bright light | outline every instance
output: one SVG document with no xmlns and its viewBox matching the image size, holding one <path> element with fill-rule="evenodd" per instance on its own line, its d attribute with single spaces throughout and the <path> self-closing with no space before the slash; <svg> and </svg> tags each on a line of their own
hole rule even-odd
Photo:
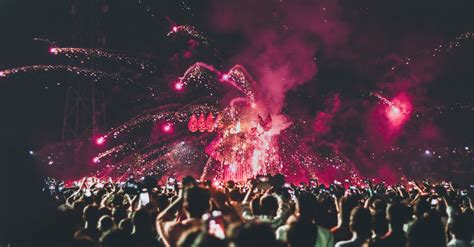
<svg viewBox="0 0 474 247">
<path fill-rule="evenodd" d="M 403 120 L 404 116 L 401 111 L 400 107 L 399 107 L 395 105 L 391 105 L 387 110 L 387 116 L 392 123 L 396 125 L 399 125 Z"/>
<path fill-rule="evenodd" d="M 96 143 L 97 145 L 101 145 L 105 143 L 106 139 L 106 138 L 102 136 L 103 137 L 100 137 L 96 139 Z"/>
<path fill-rule="evenodd" d="M 183 82 L 179 81 L 177 81 L 176 83 L 175 81 L 174 88 L 174 89 L 178 91 L 182 91 L 184 89 L 184 85 Z"/>
<path fill-rule="evenodd" d="M 178 31 L 178 27 L 177 26 L 173 26 L 172 29 L 173 32 L 177 32 Z"/>
<path fill-rule="evenodd" d="M 100 161 L 99 157 L 94 157 L 92 160 L 93 163 L 99 163 Z"/>
<path fill-rule="evenodd" d="M 30 150 L 29 153 L 30 155 L 34 155 L 34 151 Z"/>
<path fill-rule="evenodd" d="M 163 132 L 167 133 L 171 133 L 173 129 L 172 126 L 172 124 L 171 123 L 167 123 L 163 125 L 162 128 Z"/>
<path fill-rule="evenodd" d="M 465 149 L 466 151 L 469 150 L 469 147 L 466 146 Z"/>
<path fill-rule="evenodd" d="M 428 150 L 425 150 L 424 154 L 425 152 L 425 155 L 430 155 L 432 153 Z"/>
<path fill-rule="evenodd" d="M 223 81 L 227 81 L 231 78 L 230 77 L 228 74 L 223 74 L 221 77 L 221 80 Z"/>
<path fill-rule="evenodd" d="M 57 54 L 58 53 L 58 49 L 54 47 L 53 47 L 49 49 L 49 52 L 53 54 Z"/>
<path fill-rule="evenodd" d="M 0 77 L 5 77 L 6 76 L 5 72 L 1 71 L 0 72 Z"/>
</svg>

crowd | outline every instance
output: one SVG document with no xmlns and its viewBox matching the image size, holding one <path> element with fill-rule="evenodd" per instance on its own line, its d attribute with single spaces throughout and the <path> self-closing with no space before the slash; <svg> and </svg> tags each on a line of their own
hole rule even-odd
<svg viewBox="0 0 474 247">
<path fill-rule="evenodd" d="M 244 183 L 208 181 L 199 181 L 189 176 L 182 179 L 168 178 L 166 184 L 160 185 L 154 177 L 146 177 L 138 181 L 131 179 L 125 182 L 87 178 L 66 187 L 63 182 L 47 178 L 43 191 L 57 208 L 45 233 L 50 234 L 48 246 L 111 246 L 179 246 L 183 247 L 226 246 L 244 247 L 285 246 L 297 247 L 330 246 L 380 246 L 385 247 L 400 246 L 447 246 L 451 247 L 474 246 L 472 240 L 474 225 L 471 200 L 468 190 L 459 188 L 450 183 L 411 182 L 389 186 L 384 183 L 374 184 L 368 179 L 361 185 L 354 185 L 347 182 L 335 182 L 329 185 L 320 184 L 316 178 L 296 185 L 287 183 L 282 175 L 269 176 L 259 176 Z"/>
</svg>

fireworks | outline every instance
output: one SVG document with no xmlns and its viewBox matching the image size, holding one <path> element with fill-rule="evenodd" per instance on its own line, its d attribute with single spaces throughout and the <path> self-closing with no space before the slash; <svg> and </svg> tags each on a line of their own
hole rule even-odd
<svg viewBox="0 0 474 247">
<path fill-rule="evenodd" d="M 330 28 L 329 35 L 325 31 L 303 30 L 297 26 L 301 21 L 291 22 L 283 8 L 290 3 L 281 1 L 282 8 L 273 12 L 280 37 L 267 36 L 258 37 L 265 23 L 250 23 L 250 27 L 243 36 L 258 49 L 252 50 L 253 56 L 248 56 L 245 50 L 235 52 L 242 56 L 228 60 L 246 63 L 261 81 L 258 85 L 244 66 L 238 64 L 228 69 L 229 63 L 222 63 L 210 56 L 196 57 L 203 54 L 218 54 L 205 34 L 194 25 L 179 25 L 168 17 L 168 22 L 161 33 L 164 39 L 187 40 L 179 56 L 165 57 L 162 63 L 128 53 L 94 48 L 64 47 L 46 39 L 34 39 L 47 45 L 50 56 L 73 65 L 32 65 L 0 71 L 0 78 L 9 77 L 20 73 L 64 71 L 84 77 L 92 81 L 107 80 L 148 87 L 147 95 L 153 98 L 137 95 L 134 101 L 144 105 L 137 114 L 103 131 L 99 137 L 94 135 L 84 140 L 95 149 L 85 163 L 95 163 L 97 176 L 111 176 L 119 180 L 127 179 L 131 175 L 181 176 L 189 174 L 215 180 L 228 179 L 242 181 L 259 174 L 284 173 L 290 181 L 300 181 L 317 177 L 322 181 L 348 178 L 355 182 L 361 180 L 354 157 L 346 155 L 341 147 L 342 137 L 336 136 L 324 141 L 325 135 L 333 135 L 332 124 L 336 122 L 350 103 L 341 103 L 338 91 L 331 107 L 310 116 L 314 119 L 313 126 L 307 126 L 308 119 L 298 119 L 282 106 L 275 107 L 275 101 L 282 102 L 289 90 L 313 78 L 317 67 L 312 63 L 314 53 L 327 52 L 330 59 L 333 46 L 326 40 L 335 41 L 341 48 L 347 32 L 345 24 L 339 28 Z M 413 92 L 404 88 L 387 98 L 380 93 L 371 93 L 381 104 L 377 106 L 377 120 L 383 119 L 381 132 L 387 131 L 399 133 L 414 114 L 418 119 L 420 113 L 408 95 L 400 92 Z M 471 152 L 469 147 L 444 150 L 434 147 L 423 146 L 415 150 L 402 149 L 427 159 L 444 160 L 452 154 L 460 155 Z M 474 38 L 473 32 L 464 32 L 454 39 L 421 51 L 422 55 L 434 56 L 452 51 L 466 40 Z M 389 151 L 370 151 L 366 153 L 367 159 L 380 161 L 383 157 L 401 152 L 402 148 L 395 146 Z M 331 9 L 320 5 L 322 26 L 335 25 L 338 19 L 330 15 Z M 399 67 L 413 64 L 417 59 L 417 55 L 398 60 L 396 64 L 390 66 L 393 75 Z M 425 106 L 436 111 L 444 112 L 455 107 L 473 111 L 472 105 L 463 104 L 459 106 Z M 151 16 L 157 16 L 151 0 L 138 1 Z M 112 63 L 115 73 L 103 72 L 102 62 Z M 48 152 L 47 165 L 58 165 L 56 156 Z M 155 65 L 168 63 L 177 70 L 164 71 Z M 190 8 L 185 1 L 177 1 L 181 9 L 189 12 Z M 321 40 L 321 49 L 312 46 L 313 40 Z M 307 54 L 310 61 L 303 59 L 303 63 L 292 63 Z M 274 90 L 283 99 L 273 101 Z M 318 37 L 306 37 L 308 32 Z M 192 63 L 183 73 L 183 64 L 187 66 Z M 320 27 L 314 24 L 311 29 Z"/>
<path fill-rule="evenodd" d="M 129 79 L 127 79 L 116 73 L 109 73 L 98 70 L 77 67 L 73 66 L 61 65 L 32 65 L 30 66 L 26 66 L 0 71 L 0 77 L 5 77 L 10 76 L 21 73 L 42 72 L 59 72 L 64 71 L 82 76 L 87 77 L 93 78 L 96 82 L 102 79 L 110 79 L 114 81 L 128 83 L 134 83 Z"/>
<path fill-rule="evenodd" d="M 106 139 L 105 137 L 100 137 L 96 139 L 96 144 L 99 145 L 103 145 L 105 143 Z"/>
<path fill-rule="evenodd" d="M 393 99 L 391 101 L 384 97 L 378 93 L 371 93 L 376 97 L 384 104 L 386 105 L 385 112 L 386 117 L 389 121 L 392 127 L 398 128 L 406 122 L 410 117 L 412 110 L 412 106 L 406 95 L 403 94 L 399 95 Z"/>
<path fill-rule="evenodd" d="M 176 35 L 183 35 L 196 41 L 208 48 L 210 44 L 208 38 L 201 32 L 195 27 L 190 25 L 182 25 L 180 26 L 173 26 L 167 36 Z"/>
<path fill-rule="evenodd" d="M 157 69 L 155 65 L 144 59 L 140 57 L 133 56 L 127 55 L 123 53 L 104 50 L 100 49 L 82 48 L 66 47 L 49 47 L 49 52 L 54 55 L 62 55 L 70 59 L 80 60 L 83 64 L 85 59 L 85 61 L 95 62 L 98 59 L 104 59 L 109 60 L 117 64 L 123 64 L 133 66 L 148 73 L 154 73 Z"/>
</svg>

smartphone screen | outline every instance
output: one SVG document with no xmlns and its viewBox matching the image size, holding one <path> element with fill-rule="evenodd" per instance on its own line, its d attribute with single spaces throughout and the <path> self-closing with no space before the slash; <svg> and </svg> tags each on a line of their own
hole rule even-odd
<svg viewBox="0 0 474 247">
<path fill-rule="evenodd" d="M 144 192 L 141 192 L 139 196 L 140 204 L 143 206 L 147 205 L 150 201 L 149 193 L 146 191 L 142 191 Z"/>
<path fill-rule="evenodd" d="M 436 199 L 432 199 L 431 201 L 431 205 L 434 206 L 436 206 L 438 204 L 438 200 Z"/>
<path fill-rule="evenodd" d="M 90 189 L 86 189 L 84 193 L 84 196 L 89 197 L 91 196 L 91 192 Z"/>
<path fill-rule="evenodd" d="M 223 217 L 221 211 L 220 211 L 215 210 L 210 213 L 203 215 L 203 219 L 206 221 L 206 225 L 208 233 L 213 236 L 219 239 L 225 239 L 225 230 Z"/>
</svg>

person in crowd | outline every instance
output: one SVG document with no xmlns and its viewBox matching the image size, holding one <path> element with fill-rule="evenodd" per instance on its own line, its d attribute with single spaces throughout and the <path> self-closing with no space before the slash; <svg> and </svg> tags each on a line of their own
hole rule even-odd
<svg viewBox="0 0 474 247">
<path fill-rule="evenodd" d="M 473 226 L 473 221 L 472 212 L 467 212 L 460 215 L 454 216 L 448 228 L 448 232 L 451 239 L 446 246 L 450 247 L 471 247 L 472 236 L 474 231 Z"/>
<path fill-rule="evenodd" d="M 305 234 L 300 235 L 309 238 L 313 236 L 316 246 L 326 247 L 330 247 L 334 245 L 334 238 L 332 233 L 327 229 L 316 224 L 317 220 L 318 203 L 316 197 L 312 194 L 308 192 L 304 192 L 299 195 L 296 199 L 296 207 L 295 212 L 288 220 L 287 224 L 282 226 L 277 229 L 276 234 L 277 239 L 283 242 L 289 242 L 288 235 L 289 230 L 292 226 L 296 227 L 292 230 L 299 229 L 303 226 L 307 226 L 308 227 L 303 229 Z M 293 243 L 293 246 L 298 246 L 298 243 Z M 298 235 L 292 235 L 298 238 Z"/>
<path fill-rule="evenodd" d="M 277 247 L 284 246 L 282 243 L 276 240 L 275 234 L 271 226 L 266 223 L 261 223 L 253 221 L 245 223 L 235 223 L 230 226 L 227 234 L 232 247 Z"/>
<path fill-rule="evenodd" d="M 103 234 L 110 230 L 115 229 L 116 227 L 115 223 L 112 217 L 107 215 L 105 215 L 100 218 L 98 222 L 97 227 L 100 231 Z"/>
<path fill-rule="evenodd" d="M 75 235 L 78 236 L 82 236 L 87 237 L 97 242 L 98 242 L 99 239 L 101 235 L 101 233 L 97 227 L 98 223 L 99 217 L 98 207 L 94 205 L 89 205 L 85 207 L 83 215 L 84 225 L 84 227 L 77 231 Z"/>
<path fill-rule="evenodd" d="M 324 246 L 317 243 L 318 237 L 317 231 L 318 233 L 318 226 L 315 224 L 301 218 L 297 220 L 290 223 L 287 234 L 287 241 L 289 247 L 305 247 Z"/>
<path fill-rule="evenodd" d="M 389 229 L 389 225 L 387 219 L 386 213 L 387 209 L 387 204 L 383 201 L 379 199 L 375 199 L 369 209 L 371 210 L 372 218 L 373 233 L 372 241 L 375 242 L 382 238 L 387 233 Z"/>
<path fill-rule="evenodd" d="M 122 207 L 117 207 L 112 209 L 112 216 L 116 225 L 120 225 L 118 224 L 124 219 L 128 218 L 128 213 L 126 209 Z"/>
<path fill-rule="evenodd" d="M 153 227 L 153 222 L 148 211 L 142 208 L 134 212 L 132 217 L 133 231 L 131 235 L 131 238 L 133 242 L 134 246 L 141 247 L 150 246 L 150 247 L 158 245 Z"/>
<path fill-rule="evenodd" d="M 120 227 L 118 228 L 126 232 L 130 235 L 131 235 L 133 231 L 133 227 L 132 220 L 130 218 L 126 218 L 122 220 L 121 220 L 118 226 Z"/>
<path fill-rule="evenodd" d="M 437 247 L 446 246 L 446 239 L 443 226 L 440 219 L 431 215 L 427 215 L 420 218 L 417 218 L 411 227 L 408 233 L 408 247 Z"/>
<path fill-rule="evenodd" d="M 254 179 L 246 183 L 230 181 L 216 183 L 208 181 L 201 182 L 187 176 L 180 184 L 178 180 L 172 188 L 158 185 L 158 180 L 149 178 L 142 183 L 131 180 L 125 183 L 87 178 L 71 187 L 66 187 L 61 191 L 44 191 L 54 207 L 51 211 L 52 224 L 44 233 L 50 244 L 40 246 L 183 246 L 226 246 L 235 247 L 244 246 L 273 247 L 286 246 L 290 247 L 321 246 L 377 246 L 387 247 L 394 246 L 440 246 L 459 247 L 470 246 L 473 232 L 472 207 L 469 194 L 464 190 L 451 185 L 424 182 L 424 187 L 418 186 L 409 189 L 400 185 L 388 186 L 383 183 L 368 187 L 358 186 L 343 187 L 342 183 L 313 186 L 285 184 L 283 177 L 278 183 Z M 148 200 L 140 198 L 144 190 L 149 194 Z"/>
<path fill-rule="evenodd" d="M 196 229 L 192 229 L 185 232 L 178 241 L 177 244 L 178 247 L 227 247 L 228 245 L 227 241 L 223 239 L 220 239 L 199 228 L 194 228 Z"/>
<path fill-rule="evenodd" d="M 363 207 L 357 206 L 351 211 L 350 218 L 350 222 L 349 226 L 352 233 L 352 238 L 349 240 L 339 242 L 334 246 L 339 247 L 361 247 L 367 245 L 372 233 L 371 230 L 371 215 L 369 210 Z"/>
<path fill-rule="evenodd" d="M 254 210 L 253 211 L 254 207 L 250 208 L 249 203 L 249 199 L 252 195 L 255 188 L 253 186 L 249 190 L 242 204 L 241 210 L 243 219 L 249 221 L 255 221 L 270 224 L 272 228 L 276 230 L 280 226 L 284 224 L 290 212 L 290 207 L 288 203 L 283 200 L 279 195 L 273 194 L 269 194 L 268 190 L 259 200 L 258 206 L 258 210 Z"/>
<path fill-rule="evenodd" d="M 126 232 L 120 229 L 112 229 L 103 235 L 100 239 L 100 241 L 101 247 L 120 247 L 133 246 L 133 242 L 129 234 Z"/>
<path fill-rule="evenodd" d="M 382 247 L 389 247 L 406 246 L 407 240 L 406 234 L 403 230 L 404 223 L 407 223 L 408 218 L 407 215 L 408 209 L 401 203 L 396 202 L 389 205 L 387 209 L 387 219 L 389 223 L 389 230 L 379 241 L 371 243 L 371 246 Z"/>
<path fill-rule="evenodd" d="M 337 226 L 333 227 L 331 230 L 334 236 L 334 241 L 337 242 L 351 239 L 352 235 L 349 225 L 350 223 L 350 218 L 351 212 L 358 204 L 357 200 L 351 196 L 346 197 L 342 197 L 339 202 L 339 207 L 337 218 L 338 216 L 338 222 Z"/>
<path fill-rule="evenodd" d="M 207 189 L 199 187 L 190 187 L 185 189 L 182 196 L 181 195 L 162 212 L 158 216 L 156 220 L 156 227 L 161 238 L 167 246 L 174 246 L 183 232 L 190 229 L 201 225 L 201 216 L 208 211 L 210 207 L 210 193 Z M 180 208 L 182 207 L 186 215 L 186 219 L 178 222 L 174 221 L 176 220 L 175 214 Z"/>
</svg>

